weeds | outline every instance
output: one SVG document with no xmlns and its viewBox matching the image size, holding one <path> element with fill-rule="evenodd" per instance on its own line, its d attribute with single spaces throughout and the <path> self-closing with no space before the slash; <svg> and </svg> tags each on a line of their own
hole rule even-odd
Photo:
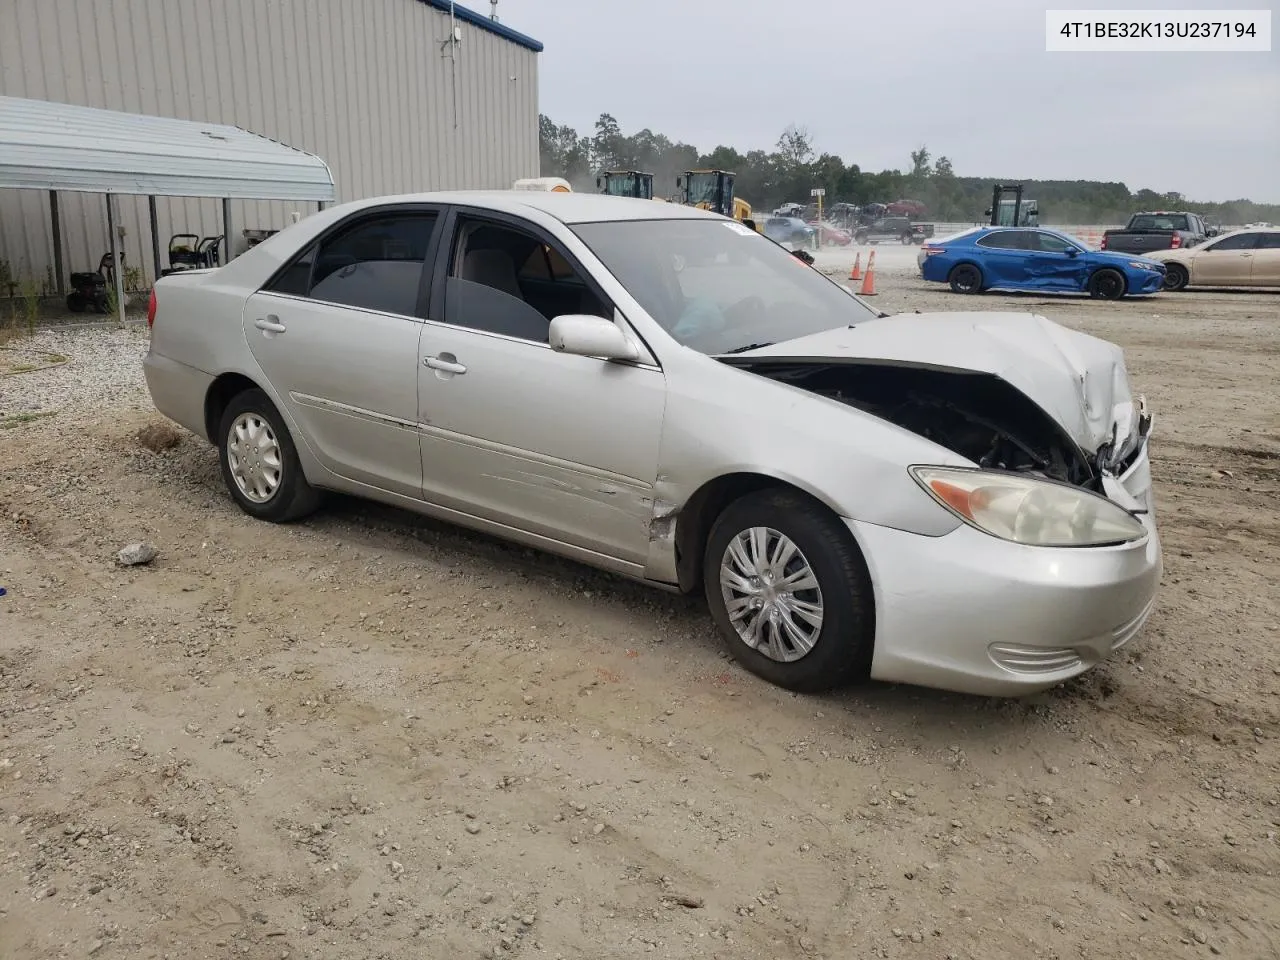
<svg viewBox="0 0 1280 960">
<path fill-rule="evenodd" d="M 22 281 L 20 288 L 23 320 L 28 336 L 34 336 L 40 316 L 41 289 L 37 282 L 31 279 Z"/>
<path fill-rule="evenodd" d="M 145 448 L 157 454 L 173 448 L 181 443 L 182 435 L 174 426 L 162 421 L 158 421 L 140 429 L 135 435 L 136 441 Z"/>
<path fill-rule="evenodd" d="M 52 410 L 32 413 L 18 414 L 0 418 L 0 429 L 10 429 L 28 423 L 51 417 L 56 416 L 57 412 Z"/>
</svg>

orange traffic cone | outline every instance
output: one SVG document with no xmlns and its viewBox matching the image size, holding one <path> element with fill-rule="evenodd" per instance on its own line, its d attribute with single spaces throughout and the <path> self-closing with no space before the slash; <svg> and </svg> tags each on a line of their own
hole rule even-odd
<svg viewBox="0 0 1280 960">
<path fill-rule="evenodd" d="M 861 280 L 862 276 L 860 259 L 861 260 L 860 250 L 856 255 L 855 260 L 850 272 L 849 279 L 853 281 Z"/>
<path fill-rule="evenodd" d="M 859 296 L 871 296 L 876 295 L 874 280 L 875 251 L 873 249 L 869 254 L 868 263 L 866 273 L 859 291 Z"/>
</svg>

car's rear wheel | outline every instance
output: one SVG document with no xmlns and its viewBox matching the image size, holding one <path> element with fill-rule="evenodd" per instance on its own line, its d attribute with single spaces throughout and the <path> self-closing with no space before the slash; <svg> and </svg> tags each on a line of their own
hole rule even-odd
<svg viewBox="0 0 1280 960">
<path fill-rule="evenodd" d="M 982 273 L 978 267 L 972 264 L 961 264 L 952 269 L 948 281 L 953 292 L 961 294 L 976 294 L 981 292 L 983 281 Z"/>
<path fill-rule="evenodd" d="M 1162 286 L 1164 290 L 1176 292 L 1184 290 L 1189 282 L 1189 274 L 1185 267 L 1177 264 L 1168 264 Z"/>
<path fill-rule="evenodd" d="M 867 244 L 869 238 L 866 233 L 859 233 L 855 235 L 855 240 L 859 245 L 863 245 Z"/>
<path fill-rule="evenodd" d="M 290 435 L 273 403 L 262 390 L 252 389 L 241 392 L 231 399 L 221 417 L 219 431 L 219 451 L 224 482 L 236 502 L 249 515 L 271 522 L 286 522 L 298 519 L 312 512 L 319 505 L 321 496 L 306 480 Z"/>
<path fill-rule="evenodd" d="M 704 585 L 711 612 L 732 657 L 751 672 L 783 688 L 799 692 L 815 692 L 837 687 L 868 675 L 874 639 L 874 613 L 869 574 L 862 556 L 849 531 L 825 508 L 801 494 L 783 490 L 765 490 L 745 496 L 729 505 L 715 522 L 708 539 L 704 565 Z"/>
<path fill-rule="evenodd" d="M 1109 268 L 1104 268 L 1095 272 L 1090 278 L 1088 288 L 1091 297 L 1096 299 L 1117 300 L 1123 297 L 1126 291 L 1126 282 L 1123 274 L 1116 270 Z"/>
<path fill-rule="evenodd" d="M 910 245 L 913 240 L 912 234 L 908 233 L 903 233 L 900 237 L 900 242 L 904 245 Z"/>
</svg>

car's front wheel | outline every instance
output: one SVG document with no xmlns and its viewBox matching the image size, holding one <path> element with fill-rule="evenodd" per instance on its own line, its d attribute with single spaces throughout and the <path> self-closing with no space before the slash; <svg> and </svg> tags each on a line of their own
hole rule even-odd
<svg viewBox="0 0 1280 960">
<path fill-rule="evenodd" d="M 732 657 L 753 673 L 781 687 L 798 692 L 815 692 L 834 688 L 868 675 L 874 639 L 874 614 L 870 579 L 865 562 L 849 531 L 828 510 L 803 495 L 784 490 L 766 490 L 745 496 L 728 506 L 714 524 L 708 539 L 704 565 L 704 583 L 710 610 Z"/>
<path fill-rule="evenodd" d="M 961 264 L 953 268 L 947 280 L 953 292 L 961 294 L 976 294 L 981 292 L 983 280 L 981 270 L 973 264 Z"/>
<path fill-rule="evenodd" d="M 1095 272 L 1090 278 L 1088 288 L 1091 297 L 1096 299 L 1117 300 L 1123 297 L 1126 291 L 1126 282 L 1123 274 L 1116 270 L 1109 268 L 1104 268 Z"/>
<path fill-rule="evenodd" d="M 256 518 L 272 522 L 286 522 L 298 519 L 313 511 L 320 503 L 320 494 L 307 481 L 301 468 L 295 447 L 280 415 L 266 393 L 259 389 L 250 389 L 237 394 L 224 410 L 219 426 L 219 449 L 223 479 L 232 496 L 245 512 Z"/>
<path fill-rule="evenodd" d="M 1164 290 L 1175 292 L 1184 290 L 1189 282 L 1189 274 L 1185 267 L 1177 264 L 1168 264 L 1162 286 Z"/>
</svg>

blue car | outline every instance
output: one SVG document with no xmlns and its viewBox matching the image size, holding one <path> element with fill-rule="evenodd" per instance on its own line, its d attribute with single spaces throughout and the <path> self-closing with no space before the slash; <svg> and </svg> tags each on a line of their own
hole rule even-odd
<svg viewBox="0 0 1280 960">
<path fill-rule="evenodd" d="M 1115 300 L 1123 297 L 1158 293 L 1163 285 L 1165 267 L 1160 262 L 1135 255 L 1087 249 L 1079 240 L 1058 231 L 1036 227 L 979 227 L 948 237 L 931 240 L 923 246 L 917 259 L 924 280 L 949 284 L 955 293 L 976 294 L 990 289 L 1023 290 L 1050 292 L 1087 292 L 1094 298 Z"/>
</svg>

